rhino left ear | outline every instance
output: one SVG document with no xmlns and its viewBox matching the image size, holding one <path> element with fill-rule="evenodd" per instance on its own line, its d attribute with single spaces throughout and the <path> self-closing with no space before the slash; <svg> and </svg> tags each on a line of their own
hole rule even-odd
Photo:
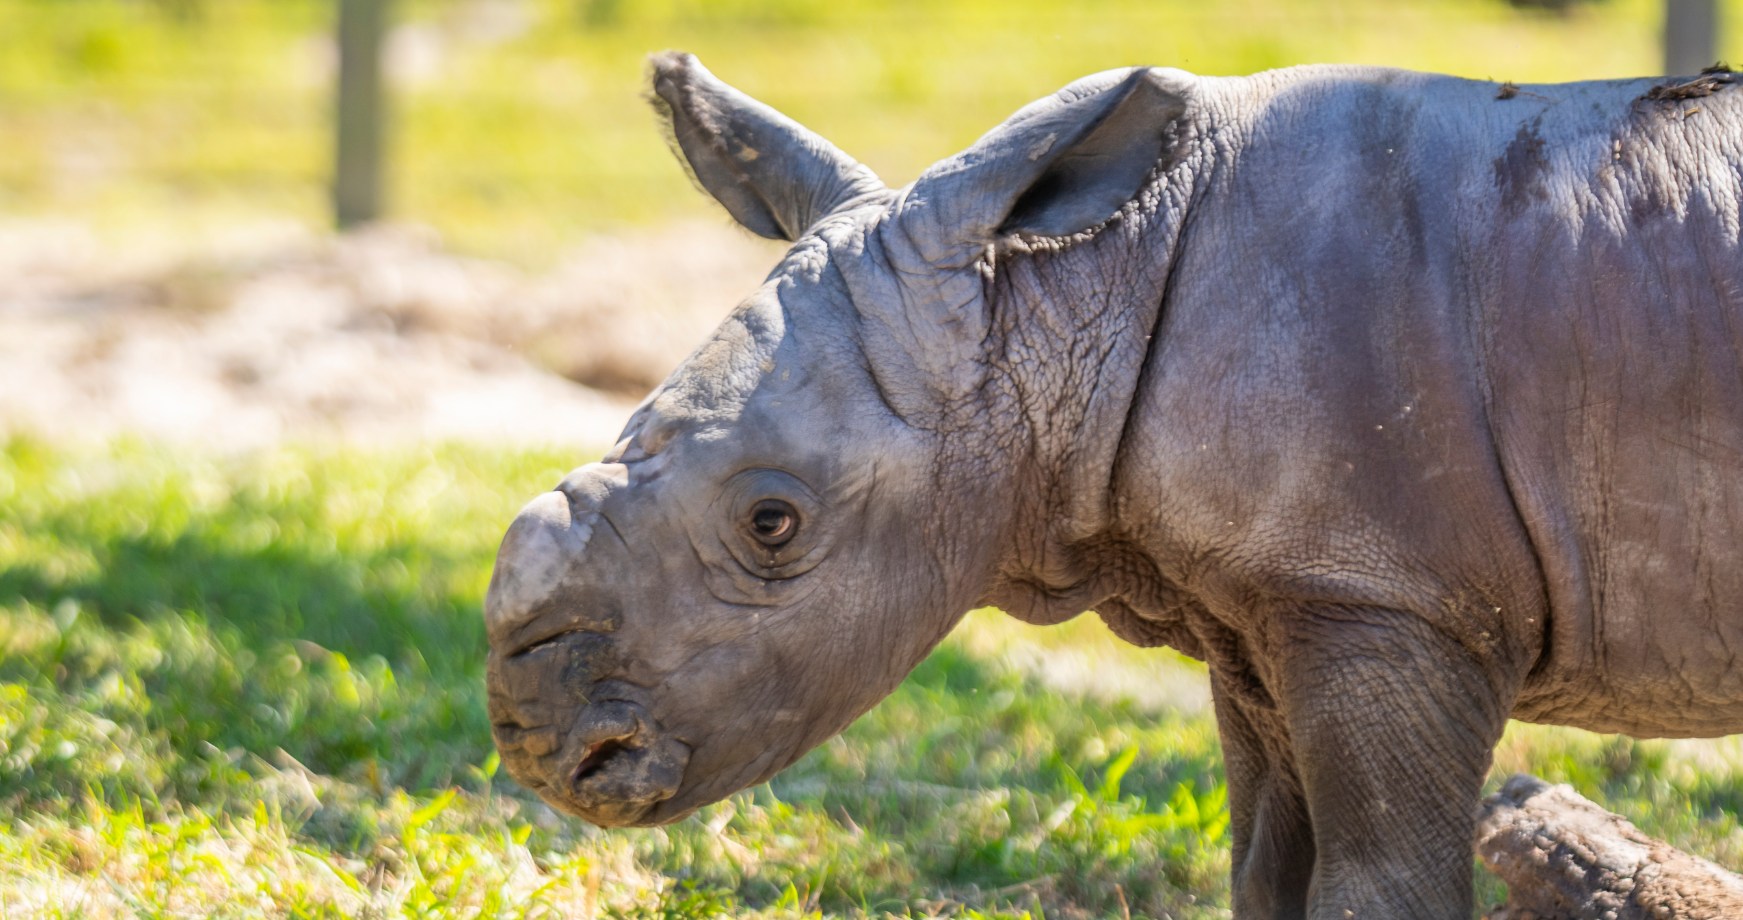
<svg viewBox="0 0 1743 920">
<path fill-rule="evenodd" d="M 767 238 L 794 241 L 818 221 L 851 202 L 888 193 L 886 187 L 872 171 L 798 123 L 715 78 L 693 55 L 668 51 L 651 57 L 653 101 L 667 120 L 675 145 L 695 180 L 749 230 Z"/>
<path fill-rule="evenodd" d="M 902 210 L 926 223 L 927 232 L 917 236 L 945 262 L 978 256 L 980 250 L 1001 236 L 1015 233 L 1060 236 L 1081 232 L 1106 221 L 1135 196 L 1163 156 L 1178 119 L 1186 112 L 1191 76 L 1183 71 L 1132 67 L 1086 77 L 1021 110 L 963 152 L 930 168 L 914 183 Z"/>
</svg>

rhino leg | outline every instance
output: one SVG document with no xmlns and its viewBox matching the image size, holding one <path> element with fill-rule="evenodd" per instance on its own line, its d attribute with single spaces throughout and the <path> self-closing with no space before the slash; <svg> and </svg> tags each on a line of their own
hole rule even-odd
<svg viewBox="0 0 1743 920">
<path fill-rule="evenodd" d="M 1312 827 L 1299 781 L 1274 709 L 1241 702 L 1213 674 L 1212 685 L 1228 783 L 1232 845 L 1233 913 L 1242 920 L 1298 920 L 1304 917 L 1315 858 Z"/>
<path fill-rule="evenodd" d="M 1508 711 L 1489 671 L 1474 653 L 1420 617 L 1392 611 L 1335 607 L 1303 610 L 1279 623 L 1284 633 L 1278 699 L 1312 819 L 1316 857 L 1307 915 L 1318 920 L 1409 917 L 1418 920 L 1467 920 L 1471 915 L 1472 852 L 1477 798 Z"/>
</svg>

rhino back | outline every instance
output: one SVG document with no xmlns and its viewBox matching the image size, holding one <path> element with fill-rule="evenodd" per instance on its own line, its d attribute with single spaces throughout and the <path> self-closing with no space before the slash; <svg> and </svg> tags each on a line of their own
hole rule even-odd
<svg viewBox="0 0 1743 920">
<path fill-rule="evenodd" d="M 1743 203 L 1743 87 L 1724 86 L 1710 95 L 1652 100 L 1630 90 L 1617 94 L 1588 122 L 1553 110 L 1523 123 L 1495 163 L 1496 213 L 1486 237 L 1473 225 L 1472 240 L 1486 258 L 1472 269 L 1497 441 L 1524 520 L 1542 559 L 1552 616 L 1541 665 L 1523 704 L 1533 717 L 1637 734 L 1724 734 L 1743 728 L 1743 564 L 1743 285 L 1738 223 Z"/>
<path fill-rule="evenodd" d="M 1409 608 L 1499 660 L 1516 662 L 1519 716 L 1641 733 L 1711 733 L 1743 728 L 1743 679 L 1728 650 L 1743 641 L 1743 567 L 1729 565 L 1743 522 L 1743 265 L 1738 248 L 1743 88 L 1726 87 L 1696 100 L 1649 101 L 1647 80 L 1519 87 L 1375 69 L 1316 67 L 1212 84 L 1206 95 L 1219 162 L 1185 220 L 1162 321 L 1144 373 L 1115 484 L 1130 528 L 1169 561 L 1163 570 L 1234 626 L 1256 596 Z"/>
</svg>

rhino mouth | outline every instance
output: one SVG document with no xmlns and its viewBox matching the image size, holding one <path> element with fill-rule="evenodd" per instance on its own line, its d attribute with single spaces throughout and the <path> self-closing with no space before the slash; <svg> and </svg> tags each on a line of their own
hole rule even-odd
<svg viewBox="0 0 1743 920">
<path fill-rule="evenodd" d="M 503 758 L 509 774 L 557 809 L 605 827 L 663 823 L 657 807 L 678 794 L 692 749 L 666 733 L 640 704 L 621 700 L 599 700 L 586 705 L 561 742 L 554 745 L 498 744 L 506 756 L 511 749 L 516 755 Z M 499 737 L 513 734 L 506 726 L 498 725 Z"/>
</svg>

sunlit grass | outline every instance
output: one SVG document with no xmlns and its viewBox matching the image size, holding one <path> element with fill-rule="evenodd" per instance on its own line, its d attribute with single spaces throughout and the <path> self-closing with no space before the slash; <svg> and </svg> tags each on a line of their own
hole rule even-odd
<svg viewBox="0 0 1743 920">
<path fill-rule="evenodd" d="M 300 451 L 205 459 L 136 445 L 77 453 L 14 441 L 0 461 L 0 893 L 0 902 L 42 912 L 330 913 L 523 915 L 709 916 L 719 913 L 943 914 L 1106 913 L 1124 901 L 1155 914 L 1215 917 L 1225 862 L 1226 816 L 1211 724 L 1199 712 L 1047 692 L 1033 665 L 1012 665 L 990 650 L 1023 641 L 986 624 L 939 650 L 894 698 L 780 778 L 671 829 L 607 834 L 557 816 L 498 778 L 483 709 L 481 599 L 495 541 L 516 508 L 579 458 L 555 452 L 508 454 L 462 449 L 368 453 Z"/>
<path fill-rule="evenodd" d="M 480 603 L 497 537 L 520 503 L 581 459 L 566 451 L 501 452 L 457 447 L 391 451 L 283 450 L 226 459 L 128 444 L 80 452 L 16 440 L 0 449 L 0 916 L 390 916 L 707 917 L 711 916 L 1226 917 L 1229 821 L 1214 723 L 1203 699 L 1202 668 L 1171 653 L 1123 647 L 1090 617 L 1048 631 L 1022 626 L 992 611 L 977 612 L 885 703 L 775 780 L 666 829 L 604 832 L 555 814 L 498 774 L 483 708 Z M 1515 725 L 1498 752 L 1497 776 L 1524 769 L 1565 782 L 1682 846 L 1736 866 L 1742 859 L 1743 747 L 1736 742 L 1638 742 Z"/>
</svg>

